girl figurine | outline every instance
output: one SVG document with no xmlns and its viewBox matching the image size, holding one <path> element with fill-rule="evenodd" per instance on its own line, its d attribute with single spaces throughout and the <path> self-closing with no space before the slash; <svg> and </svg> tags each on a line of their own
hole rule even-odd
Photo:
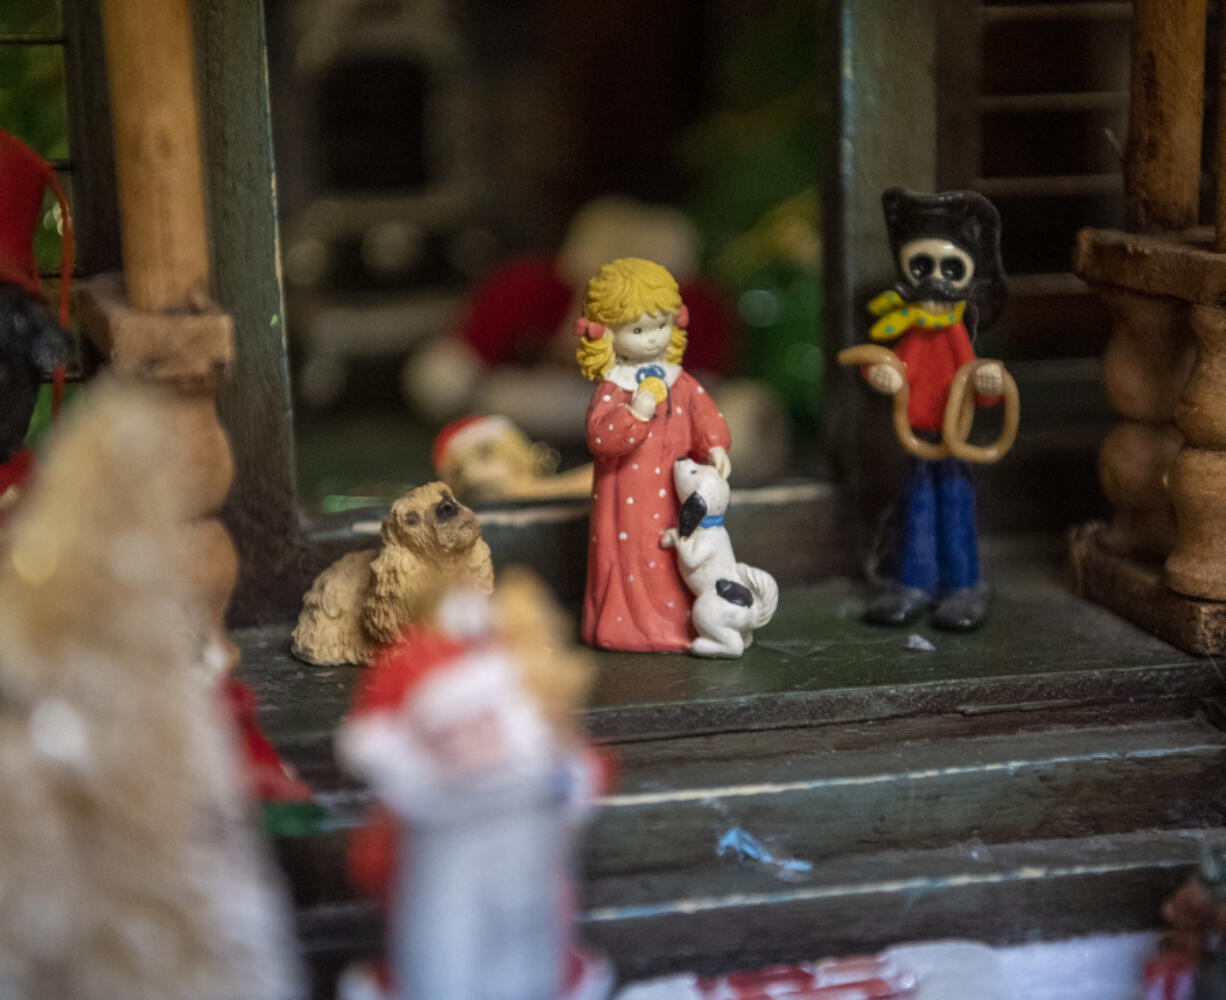
<svg viewBox="0 0 1226 1000">
<path fill-rule="evenodd" d="M 586 438 L 595 458 L 589 555 L 581 637 L 591 646 L 634 651 L 687 651 L 693 635 L 689 620 L 691 597 L 669 552 L 661 551 L 661 533 L 678 524 L 678 503 L 673 476 L 673 463 L 686 457 L 713 465 L 725 479 L 730 475 L 728 427 L 712 399 L 680 365 L 686 342 L 687 312 L 672 274 L 658 264 L 638 258 L 621 258 L 606 265 L 590 281 L 576 331 L 582 339 L 576 356 L 584 376 L 599 383 L 587 411 Z"/>
</svg>

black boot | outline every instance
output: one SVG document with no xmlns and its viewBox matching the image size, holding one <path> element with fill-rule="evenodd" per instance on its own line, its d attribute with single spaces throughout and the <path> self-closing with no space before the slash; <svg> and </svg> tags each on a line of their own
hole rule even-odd
<svg viewBox="0 0 1226 1000">
<path fill-rule="evenodd" d="M 902 627 L 912 622 L 931 606 L 932 598 L 930 594 L 917 588 L 909 587 L 894 582 L 874 595 L 869 601 L 865 610 L 865 620 L 875 624 Z"/>
<path fill-rule="evenodd" d="M 955 589 L 946 595 L 938 602 L 931 619 L 934 626 L 947 631 L 970 631 L 979 627 L 983 622 L 990 599 L 990 589 L 986 583 L 980 582 L 974 586 Z"/>
</svg>

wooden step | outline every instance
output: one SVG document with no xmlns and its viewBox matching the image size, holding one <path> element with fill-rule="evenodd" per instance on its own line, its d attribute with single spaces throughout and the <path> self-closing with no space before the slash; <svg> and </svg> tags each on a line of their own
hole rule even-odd
<svg viewBox="0 0 1226 1000">
<path fill-rule="evenodd" d="M 992 845 L 972 842 L 930 851 L 893 851 L 831 859 L 816 866 L 804 881 L 785 881 L 774 870 L 740 866 L 703 874 L 653 875 L 589 885 L 581 920 L 583 938 L 610 954 L 623 981 L 687 970 L 709 973 L 874 950 L 905 941 L 938 937 L 962 937 L 997 945 L 1037 939 L 1132 931 L 1156 926 L 1160 904 L 1208 848 L 1226 849 L 1226 829 L 1176 830 Z M 349 960 L 376 954 L 382 945 L 379 907 L 367 902 L 343 902 L 300 910 L 298 932 L 319 984 L 327 984 Z"/>
<path fill-rule="evenodd" d="M 933 849 L 971 841 L 985 843 L 1115 834 L 1147 829 L 1226 825 L 1226 797 L 1213 793 L 1215 778 L 1226 766 L 1226 734 L 1197 715 L 1149 719 L 1152 710 L 1133 709 L 1143 717 L 1129 724 L 1075 726 L 1022 713 L 994 716 L 960 728 L 954 720 L 901 720 L 887 724 L 739 733 L 622 745 L 619 789 L 601 800 L 585 839 L 582 870 L 589 884 L 659 873 L 692 875 L 726 869 L 730 862 L 720 855 L 720 840 L 736 829 L 750 834 L 774 854 L 810 865 L 834 858 L 881 851 Z M 282 840 L 277 847 L 300 907 L 342 902 L 353 896 L 345 878 L 344 849 L 349 832 L 363 821 L 372 801 L 362 788 L 347 786 L 319 795 L 329 814 L 321 833 L 307 840 Z"/>
<path fill-rule="evenodd" d="M 589 881 L 659 872 L 695 873 L 727 867 L 716 851 L 728 831 L 742 828 L 777 854 L 811 863 L 880 850 L 936 848 L 974 839 L 987 843 L 1111 834 L 1154 828 L 1226 825 L 1226 797 L 1213 790 L 1214 776 L 1226 769 L 1226 734 L 1198 718 L 1138 724 L 955 739 L 909 740 L 893 726 L 880 726 L 881 745 L 857 751 L 836 750 L 827 729 L 806 729 L 701 737 L 623 747 L 621 789 L 605 799 L 587 837 L 586 871 Z"/>
<path fill-rule="evenodd" d="M 903 941 L 937 937 L 963 937 L 994 944 L 1155 927 L 1161 901 L 1200 858 L 1204 846 L 1226 847 L 1226 829 L 1180 830 L 991 845 L 974 842 L 928 851 L 895 851 L 835 858 L 819 863 L 803 882 L 784 881 L 776 870 L 741 866 L 704 874 L 650 875 L 589 885 L 583 921 L 585 939 L 608 950 L 624 979 L 639 978 L 671 970 L 714 971 L 755 967 L 816 956 L 866 952 Z"/>
</svg>

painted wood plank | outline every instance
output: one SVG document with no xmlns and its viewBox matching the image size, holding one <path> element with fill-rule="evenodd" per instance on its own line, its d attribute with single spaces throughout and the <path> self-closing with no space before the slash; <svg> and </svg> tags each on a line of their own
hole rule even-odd
<svg viewBox="0 0 1226 1000">
<path fill-rule="evenodd" d="M 201 128 L 206 161 L 213 299 L 234 319 L 239 363 L 234 377 L 218 393 L 219 414 L 230 436 L 235 459 L 236 478 L 222 515 L 241 555 L 240 578 L 232 600 L 230 620 L 239 625 L 281 620 L 296 612 L 305 585 L 300 560 L 294 473 L 294 449 L 276 211 L 276 186 L 270 130 L 263 13 L 261 0 L 207 0 L 193 5 Z"/>
</svg>

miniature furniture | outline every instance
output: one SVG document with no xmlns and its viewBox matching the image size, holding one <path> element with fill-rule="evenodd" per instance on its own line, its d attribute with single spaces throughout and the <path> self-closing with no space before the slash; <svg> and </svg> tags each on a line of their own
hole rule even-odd
<svg viewBox="0 0 1226 1000">
<path fill-rule="evenodd" d="M 1221 356 L 1226 344 L 1226 310 L 1222 305 L 1226 276 L 1226 187 L 1221 181 L 1226 155 L 1224 116 L 1219 118 L 1213 161 L 1217 184 L 1216 230 L 1197 228 L 1202 156 L 1201 146 L 1207 16 L 1205 0 L 1140 0 L 1135 6 L 1130 125 L 1124 168 L 1127 198 L 1127 231 L 1086 229 L 1078 237 L 1075 267 L 1107 303 L 1113 318 L 1113 334 L 1103 360 L 1104 388 L 1119 421 L 1101 447 L 1099 466 L 1102 485 L 1115 510 L 1109 524 L 1087 524 L 1071 542 L 1077 590 L 1189 651 L 1211 655 L 1226 650 L 1226 497 L 1226 407 L 1222 397 Z"/>
</svg>

